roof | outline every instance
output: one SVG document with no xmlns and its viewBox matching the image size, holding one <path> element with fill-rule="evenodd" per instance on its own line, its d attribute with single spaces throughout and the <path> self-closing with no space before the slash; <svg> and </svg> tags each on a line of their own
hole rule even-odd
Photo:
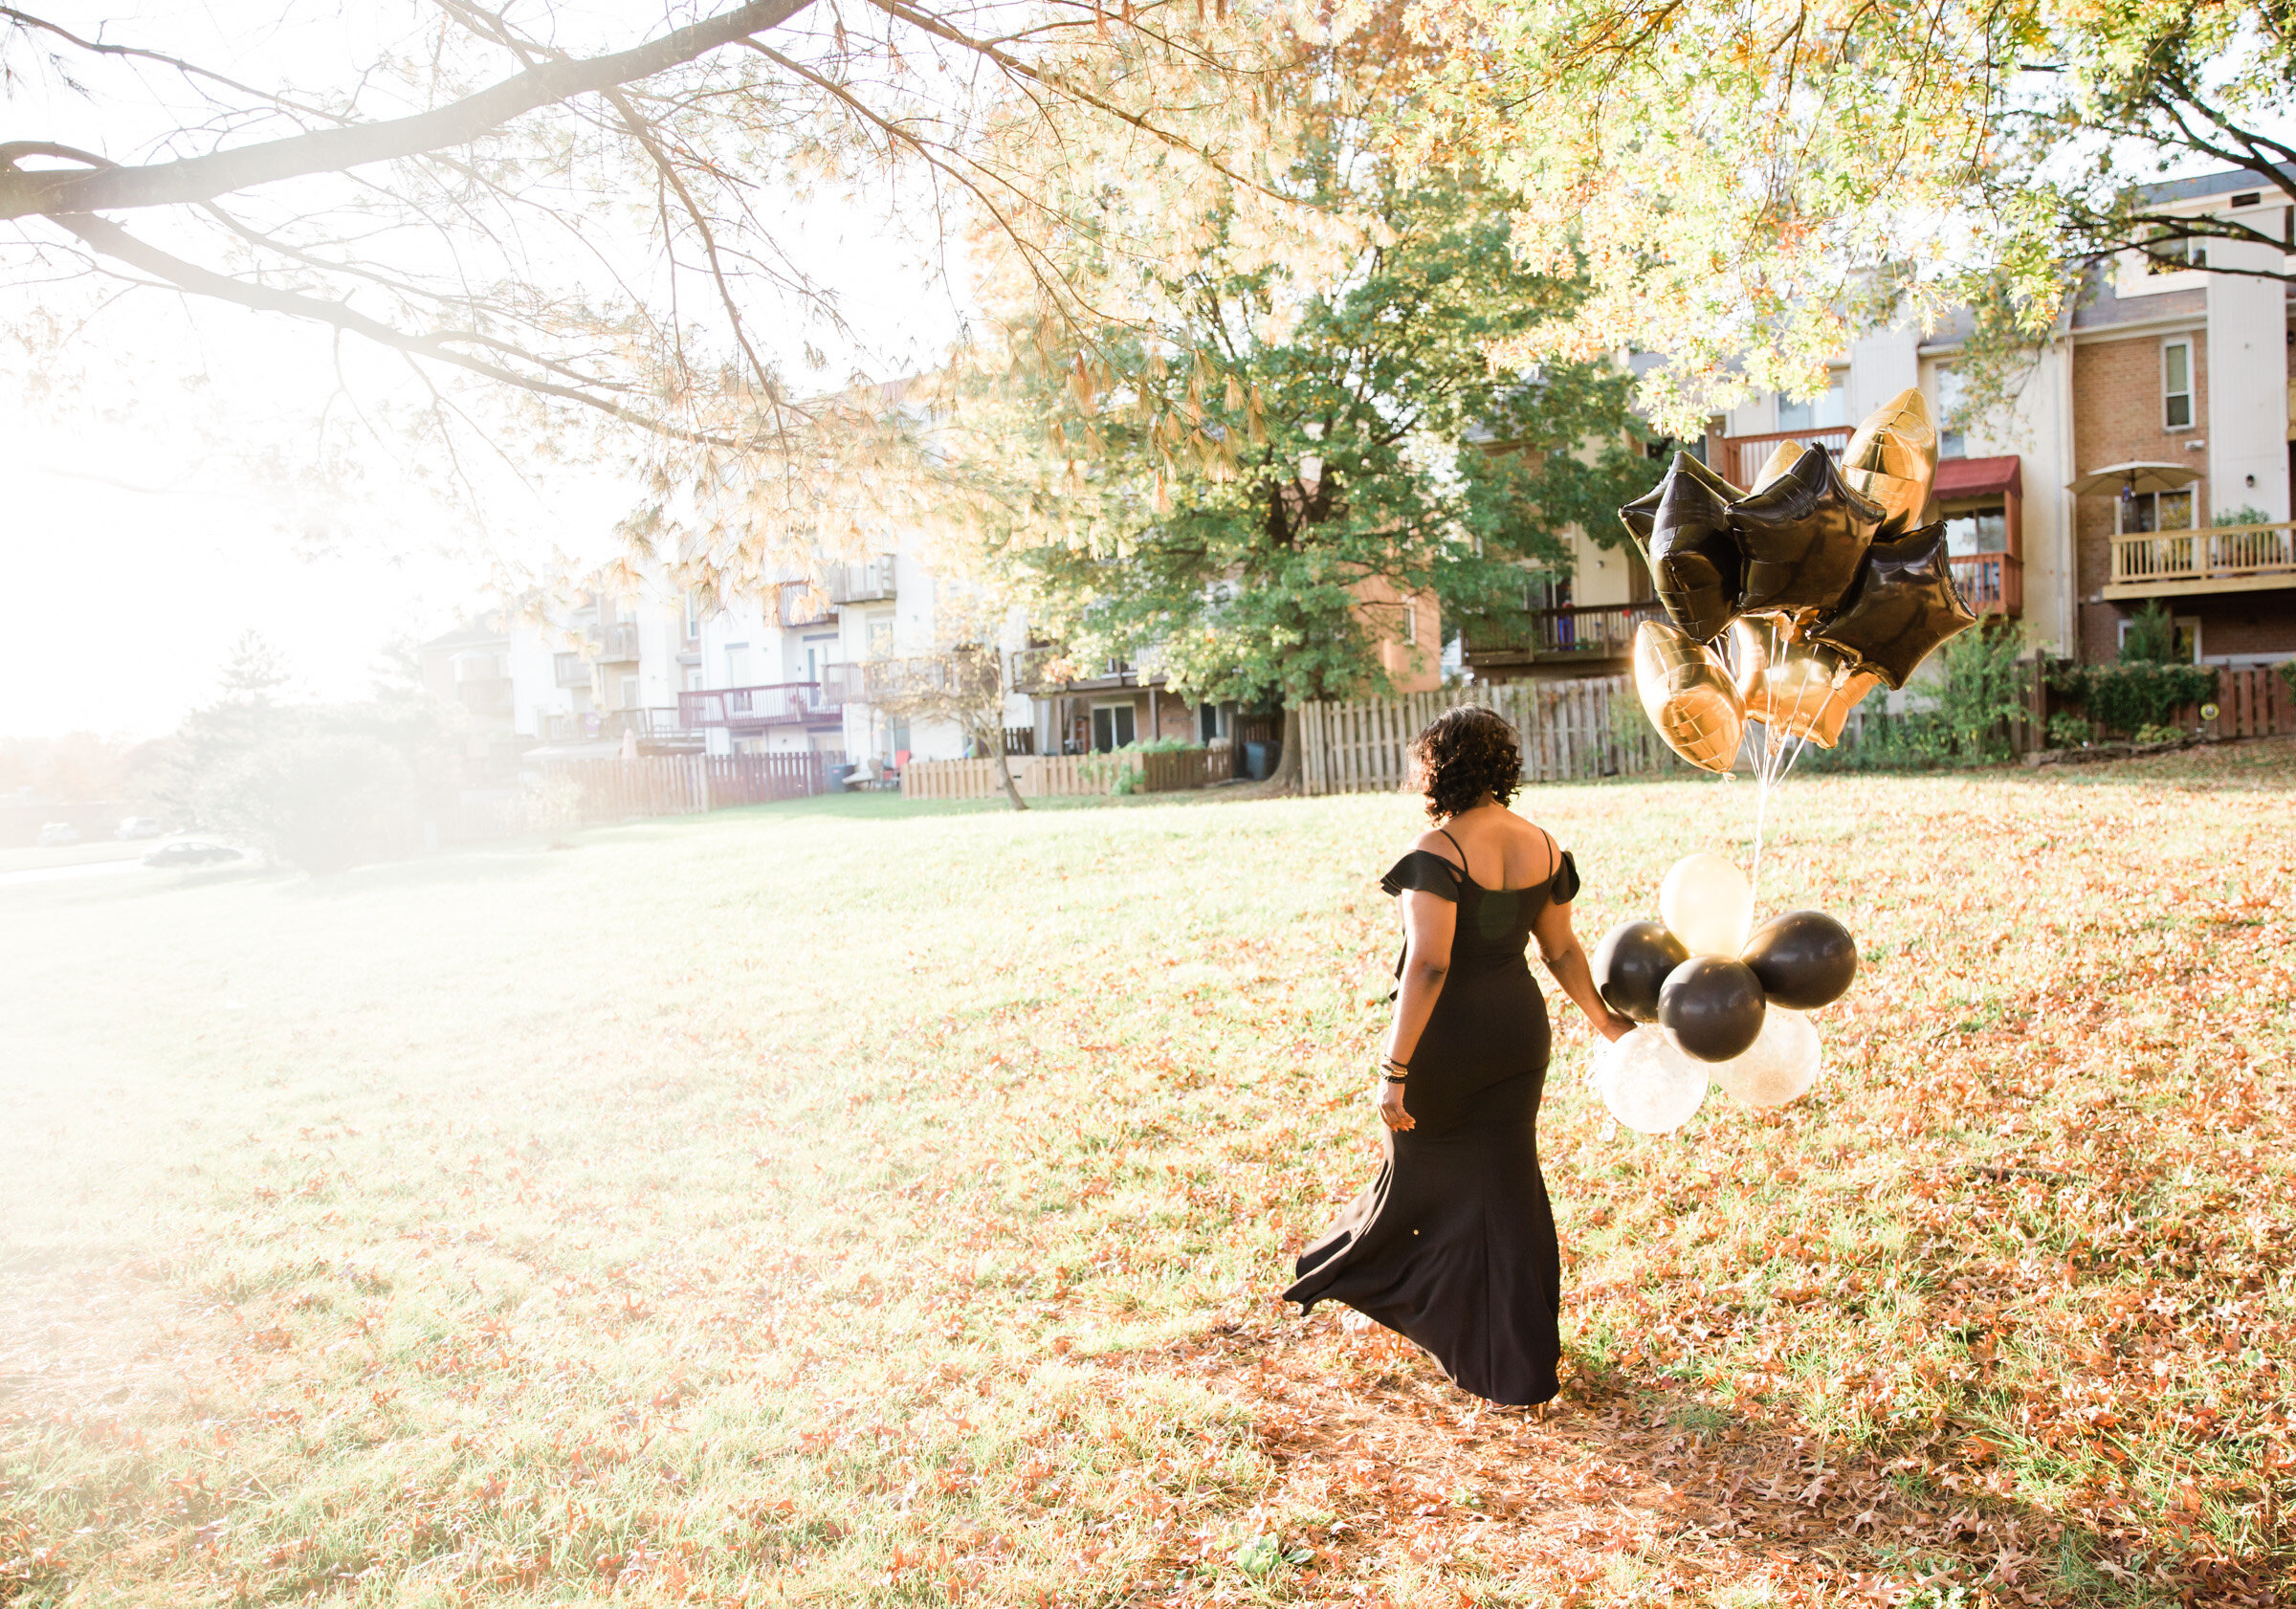
<svg viewBox="0 0 2296 1609">
<path fill-rule="evenodd" d="M 2016 454 L 1973 458 L 1950 458 L 1939 461 L 1932 489 L 1934 497 L 1943 500 L 2006 493 L 2021 496 L 2021 457 Z"/>
<path fill-rule="evenodd" d="M 2253 187 L 2274 188 L 2284 180 L 2265 168 L 2230 168 L 2184 179 L 2165 181 L 2139 187 L 2139 197 L 2145 205 L 2158 206 Z M 2282 165 L 2281 173 L 2289 184 L 2296 184 L 2296 166 Z"/>
<path fill-rule="evenodd" d="M 464 623 L 449 632 L 420 645 L 417 652 L 441 651 L 483 643 L 505 641 L 508 635 L 498 614 L 490 613 Z"/>
</svg>

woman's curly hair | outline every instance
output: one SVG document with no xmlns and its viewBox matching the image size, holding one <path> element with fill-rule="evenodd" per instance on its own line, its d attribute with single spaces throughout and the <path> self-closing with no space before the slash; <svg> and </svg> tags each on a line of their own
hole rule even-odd
<svg viewBox="0 0 2296 1609">
<path fill-rule="evenodd" d="M 1417 784 L 1425 795 L 1427 815 L 1436 821 L 1456 815 L 1474 805 L 1487 792 L 1502 806 L 1510 801 L 1521 782 L 1521 750 L 1514 730 L 1504 718 L 1486 707 L 1463 706 L 1446 711 L 1420 732 L 1410 746 Z"/>
</svg>

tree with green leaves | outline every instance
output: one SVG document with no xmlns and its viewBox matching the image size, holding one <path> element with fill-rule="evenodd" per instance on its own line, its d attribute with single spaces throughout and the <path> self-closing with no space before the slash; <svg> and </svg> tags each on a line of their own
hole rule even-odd
<svg viewBox="0 0 2296 1609">
<path fill-rule="evenodd" d="M 1015 340 L 972 387 L 944 434 L 952 459 L 981 500 L 988 555 L 1032 595 L 1032 615 L 1087 658 L 1151 656 L 1183 696 L 1287 709 L 1283 766 L 1296 776 L 1299 703 L 1379 691 L 1380 600 L 1433 590 L 1445 613 L 1519 625 L 1534 574 L 1563 568 L 1570 527 L 1621 540 L 1614 510 L 1646 479 L 1623 370 L 1610 361 L 1494 368 L 1489 349 L 1570 310 L 1582 292 L 1576 278 L 1532 273 L 1510 254 L 1505 200 L 1468 172 L 1414 170 L 1355 141 L 1369 101 L 1397 89 L 1408 68 L 1382 42 L 1361 34 L 1329 48 L 1297 85 L 1292 112 L 1309 130 L 1285 182 L 1324 212 L 1367 219 L 1367 243 L 1336 276 L 1307 276 L 1224 231 L 1181 272 L 1145 272 L 1132 292 L 1131 318 L 1094 330 L 1064 364 L 1057 342 Z"/>
<path fill-rule="evenodd" d="M 2285 7 L 2258 0 L 2201 6 L 2171 0 L 2064 7 L 2029 0 L 1878 0 L 1847 7 L 1773 0 L 1412 0 L 1406 27 L 1441 57 L 1411 115 L 1382 125 L 1397 149 L 1428 159 L 1478 150 L 1515 202 L 1515 247 L 1534 266 L 1587 265 L 1592 294 L 1501 349 L 1517 360 L 1567 358 L 1625 346 L 1665 355 L 1639 399 L 1658 425 L 1687 434 L 1755 389 L 1814 395 L 1826 364 L 1863 328 L 1967 305 L 1978 318 L 1962 364 L 1976 404 L 1998 392 L 2024 348 L 2047 333 L 2090 267 L 2130 250 L 2221 271 L 2286 280 L 2280 208 L 2197 218 L 2156 203 L 2156 180 L 2223 166 L 2251 168 L 2272 202 L 2296 202 L 2296 147 L 2285 128 L 2296 87 L 2296 32 Z"/>
</svg>

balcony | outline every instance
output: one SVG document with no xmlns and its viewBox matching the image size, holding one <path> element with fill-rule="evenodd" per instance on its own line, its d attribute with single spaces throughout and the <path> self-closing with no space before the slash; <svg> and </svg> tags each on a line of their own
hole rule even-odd
<svg viewBox="0 0 2296 1609">
<path fill-rule="evenodd" d="M 2263 590 L 2296 586 L 2296 522 L 2121 535 L 2111 538 L 2111 573 L 2101 596 L 2109 601 L 2195 594 Z"/>
<path fill-rule="evenodd" d="M 592 682 L 591 665 L 587 658 L 580 652 L 559 652 L 554 655 L 555 685 L 560 688 L 589 688 Z"/>
<path fill-rule="evenodd" d="M 592 650 L 599 663 L 606 664 L 635 662 L 640 658 L 638 629 L 635 622 L 625 622 L 603 627 L 593 631 L 590 639 Z"/>
<path fill-rule="evenodd" d="M 1970 608 L 1979 616 L 1994 614 L 2012 619 L 2022 617 L 2021 558 L 2006 552 L 1984 552 L 1965 555 L 1949 555 L 1949 566 L 1957 590 Z"/>
<path fill-rule="evenodd" d="M 683 723 L 679 710 L 672 707 L 649 707 L 617 711 L 546 715 L 541 737 L 547 741 L 620 740 L 626 734 L 633 734 L 651 749 L 701 747 L 702 733 Z"/>
<path fill-rule="evenodd" d="M 894 561 L 892 556 L 883 556 L 862 563 L 838 565 L 832 568 L 827 579 L 829 603 L 839 605 L 890 601 L 895 597 L 895 575 Z"/>
<path fill-rule="evenodd" d="M 1023 650 L 1012 655 L 1012 685 L 1016 691 L 1038 695 L 1144 687 L 1162 681 L 1161 658 L 1152 650 L 1141 653 L 1140 663 L 1113 657 L 1095 662 L 1081 661 L 1066 648 L 1049 647 Z"/>
<path fill-rule="evenodd" d="M 861 666 L 863 700 L 872 704 L 894 703 L 913 698 L 960 699 L 993 696 L 1002 685 L 1002 671 L 996 654 L 976 651 L 938 655 L 916 656 L 869 662 Z"/>
<path fill-rule="evenodd" d="M 797 628 L 833 624 L 835 620 L 834 606 L 827 589 L 807 582 L 783 584 L 779 589 L 779 620 L 784 628 Z"/>
<path fill-rule="evenodd" d="M 474 716 L 492 717 L 508 717 L 513 714 L 515 706 L 514 683 L 508 676 L 463 679 L 455 684 L 456 700 Z"/>
<path fill-rule="evenodd" d="M 851 688 L 844 667 L 833 668 L 841 673 L 816 681 L 679 693 L 680 723 L 689 728 L 719 727 L 736 734 L 753 734 L 779 727 L 801 727 L 839 723 Z"/>
<path fill-rule="evenodd" d="M 1825 448 L 1838 462 L 1852 436 L 1852 429 L 1846 425 L 1744 436 L 1712 438 L 1719 444 L 1710 466 L 1736 486 L 1750 488 L 1778 445 L 1786 443 Z"/>
<path fill-rule="evenodd" d="M 1472 623 L 1467 628 L 1467 650 L 1471 663 L 1490 668 L 1505 664 L 1565 663 L 1625 659 L 1631 656 L 1635 631 L 1643 621 L 1663 618 L 1663 607 L 1654 601 L 1620 606 L 1591 606 L 1533 611 L 1525 629 L 1510 632 Z"/>
</svg>

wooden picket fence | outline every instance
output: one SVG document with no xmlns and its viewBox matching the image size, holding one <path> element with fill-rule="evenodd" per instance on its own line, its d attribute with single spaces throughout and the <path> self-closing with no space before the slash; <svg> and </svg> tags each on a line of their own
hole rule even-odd
<svg viewBox="0 0 2296 1609">
<path fill-rule="evenodd" d="M 2197 711 L 2193 713 L 2194 721 L 2204 726 L 2211 736 L 2224 738 L 2296 734 L 2296 697 L 2275 665 L 2236 669 L 2227 667 L 2219 672 L 2218 714 L 2214 721 L 2200 722 Z"/>
<path fill-rule="evenodd" d="M 1114 763 L 1109 756 L 1012 756 L 1006 760 L 1017 790 L 1025 797 L 1104 795 L 1112 791 Z M 993 758 L 955 760 L 911 761 L 900 776 L 903 797 L 933 799 L 973 799 L 993 797 L 1003 791 Z M 1202 748 L 1148 752 L 1132 758 L 1141 770 L 1140 791 L 1162 792 L 1201 788 L 1213 779 L 1225 756 L 1214 757 Z"/>
<path fill-rule="evenodd" d="M 585 825 L 644 817 L 697 813 L 714 809 L 812 796 L 826 791 L 822 761 L 818 754 L 711 756 L 659 756 L 636 759 L 566 760 L 550 762 L 550 770 L 574 780 L 582 789 L 581 816 Z"/>
<path fill-rule="evenodd" d="M 1515 728 L 1521 740 L 1525 781 L 1547 782 L 1663 773 L 1677 765 L 1645 717 L 1627 677 L 1478 685 L 1386 699 L 1312 703 L 1300 707 L 1303 783 L 1308 794 L 1397 790 L 1408 784 L 1408 744 L 1420 730 L 1447 709 L 1467 704 L 1491 708 Z"/>
</svg>

